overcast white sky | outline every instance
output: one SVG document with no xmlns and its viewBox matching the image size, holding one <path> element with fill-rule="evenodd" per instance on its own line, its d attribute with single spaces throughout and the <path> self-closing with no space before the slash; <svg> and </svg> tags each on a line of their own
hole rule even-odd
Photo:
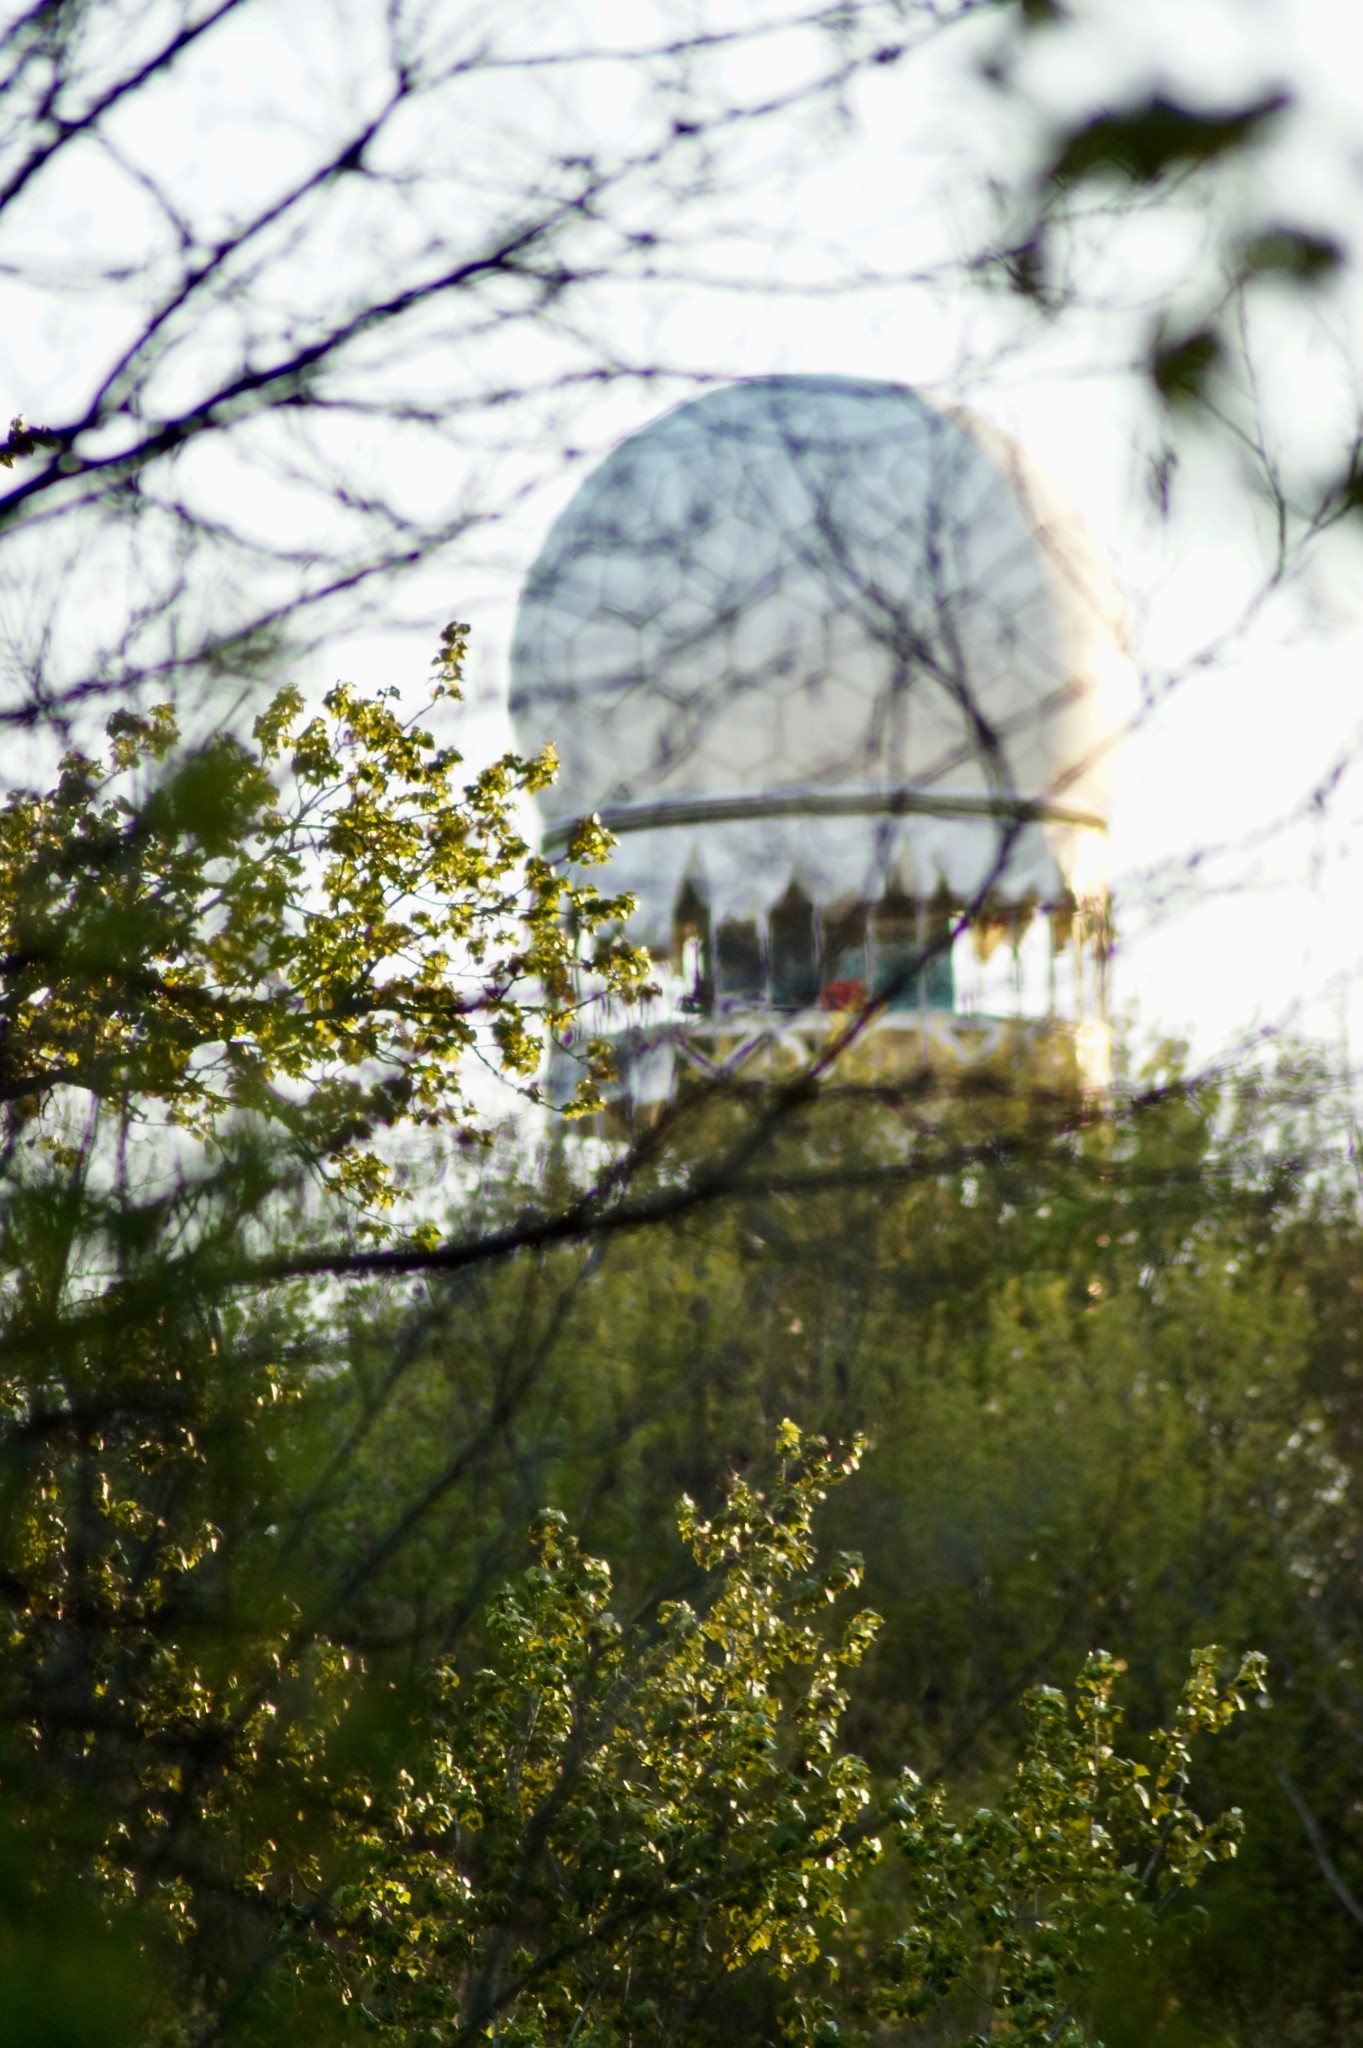
<svg viewBox="0 0 1363 2048">
<path fill-rule="evenodd" d="M 1176 677 L 1122 750 L 1113 827 L 1119 932 L 1118 997 L 1152 1031 L 1186 1032 L 1208 1058 L 1256 1025 L 1293 1024 L 1363 1050 L 1363 923 L 1354 843 L 1363 814 L 1363 778 L 1347 776 L 1321 815 L 1277 832 L 1363 727 L 1363 535 L 1334 544 L 1307 587 L 1284 595 L 1234 631 L 1261 578 L 1264 535 L 1221 455 L 1185 434 L 1167 528 L 1152 516 L 1148 485 L 1163 425 L 1131 363 L 1132 339 L 1164 305 L 1192 305 L 1208 274 L 1196 213 L 1091 258 L 1085 276 L 1108 310 L 1030 326 L 1013 303 L 961 296 L 909 277 L 969 247 L 982 217 L 982 173 L 1014 171 L 1036 131 L 971 70 L 967 43 L 938 65 L 870 75 L 854 92 L 847 129 L 811 151 L 768 140 L 732 161 L 726 190 L 687 222 L 689 278 L 662 291 L 604 284 L 590 303 L 596 328 L 624 354 L 666 363 L 676 375 L 652 387 L 626 382 L 578 417 L 580 447 L 601 450 L 705 378 L 797 370 L 885 376 L 973 406 L 1013 433 L 1090 519 L 1130 597 L 1138 653 L 1151 678 Z M 1363 191 L 1363 9 L 1338 0 L 1079 0 L 1061 45 L 1038 39 L 1021 77 L 1040 105 L 1060 111 L 1096 93 L 1119 101 L 1161 82 L 1230 100 L 1286 80 L 1299 105 L 1240 193 L 1247 216 L 1272 211 L 1349 241 Z M 311 10 L 265 5 L 188 96 L 168 97 L 154 135 L 135 138 L 201 191 L 222 179 L 267 185 L 307 128 L 321 71 L 364 81 L 363 48 L 319 31 L 337 12 L 365 20 L 362 0 Z M 406 633 L 388 624 L 330 645 L 309 679 L 418 680 L 440 621 L 456 613 L 477 626 L 476 700 L 464 746 L 470 757 L 505 738 L 498 707 L 515 585 L 581 467 L 547 462 L 545 486 L 471 544 L 428 565 L 400 593 Z M 1307 469 L 1336 445 L 1363 377 L 1363 299 L 1354 282 L 1330 287 L 1314 314 L 1299 303 L 1261 306 L 1255 343 L 1263 406 Z M 513 181 L 535 122 L 572 133 L 630 125 L 629 76 L 606 72 L 557 80 L 531 111 L 485 97 L 464 160 Z M 59 414 L 90 346 L 108 347 L 92 313 L 79 333 L 58 299 L 40 321 L 25 300 L 0 303 L 0 371 L 11 410 Z M 561 0 L 513 12 L 528 47 L 569 46 L 584 20 L 597 40 L 635 38 L 670 6 Z M 51 237 L 71 206 L 85 236 L 125 232 L 84 187 L 32 226 Z M 416 495 L 433 486 L 411 441 L 391 459 Z M 403 229 L 397 215 L 367 223 L 372 248 Z M 258 502 L 258 516 L 288 521 L 292 503 L 282 482 L 275 511 Z M 1225 855 L 1188 870 L 1191 856 L 1221 846 Z M 838 277 L 838 291 L 790 290 Z"/>
<path fill-rule="evenodd" d="M 1363 728 L 1363 632 L 1349 615 L 1353 592 L 1363 581 L 1363 548 L 1346 541 L 1308 592 L 1287 596 L 1239 631 L 1262 561 L 1249 512 L 1195 434 L 1180 448 L 1182 509 L 1167 532 L 1149 515 L 1144 452 L 1158 440 L 1159 422 L 1121 352 L 1126 331 L 1083 320 L 994 357 L 1013 316 L 902 287 L 799 303 L 754 292 L 737 303 L 676 293 L 659 347 L 668 359 L 738 376 L 778 370 L 830 370 L 903 379 L 966 401 L 1002 424 L 1036 455 L 1095 526 L 1131 599 L 1139 655 L 1152 672 L 1177 681 L 1125 745 L 1118 770 L 1113 839 L 1119 933 L 1117 996 L 1149 1032 L 1187 1034 L 1207 1059 L 1256 1029 L 1286 1024 L 1363 1051 L 1363 877 L 1353 852 L 1363 814 L 1363 778 L 1346 777 L 1323 813 L 1281 830 Z M 1289 77 L 1302 109 L 1264 171 L 1284 215 L 1347 238 L 1363 180 L 1363 12 L 1336 0 L 1113 0 L 1084 9 L 1093 34 L 1070 42 L 1065 74 L 1037 62 L 1037 86 L 1055 106 L 1099 83 L 1120 100 L 1144 77 L 1236 96 Z M 979 147 L 977 120 L 961 119 L 962 97 L 990 104 L 954 55 L 943 97 L 907 106 L 901 84 L 875 81 L 857 99 L 858 126 L 843 151 L 753 193 L 771 215 L 772 279 L 815 268 L 821 247 L 855 248 L 868 271 L 904 271 L 910 248 L 924 259 L 967 241 Z M 1282 351 L 1263 344 L 1275 385 L 1265 403 L 1288 403 L 1303 446 L 1327 446 L 1344 421 L 1353 306 L 1341 290 L 1322 307 L 1314 358 L 1306 321 L 1285 319 Z M 507 587 L 540 538 L 566 482 L 505 531 L 506 570 L 467 606 L 481 629 L 483 701 L 503 687 Z M 659 411 L 658 398 L 634 390 L 615 403 L 619 432 Z M 1152 292 L 1179 266 L 1166 229 L 1149 255 Z M 389 650 L 355 648 L 374 676 Z M 1228 629 L 1229 644 L 1199 666 Z"/>
</svg>

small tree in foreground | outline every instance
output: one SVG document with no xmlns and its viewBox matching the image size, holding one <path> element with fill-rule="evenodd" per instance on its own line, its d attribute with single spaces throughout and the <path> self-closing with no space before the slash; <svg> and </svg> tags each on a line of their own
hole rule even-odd
<svg viewBox="0 0 1363 2048">
<path fill-rule="evenodd" d="M 519 833 L 519 805 L 554 779 L 553 751 L 529 759 L 509 752 L 465 781 L 462 755 L 422 722 L 459 695 L 468 628 L 444 629 L 430 699 L 415 717 L 401 715 L 394 688 L 369 697 L 341 682 L 310 718 L 295 687 L 281 689 L 255 722 L 249 743 L 229 732 L 184 748 L 171 705 L 112 716 L 104 757 L 69 751 L 51 790 L 13 793 L 0 811 L 0 1099 L 12 1141 L 38 1127 L 52 1149 L 54 1105 L 66 1108 L 65 1130 L 88 1128 L 90 1116 L 145 1126 L 159 1117 L 211 1146 L 247 1124 L 286 1144 L 293 1158 L 372 1213 L 391 1202 L 392 1175 L 377 1146 L 383 1132 L 404 1126 L 468 1130 L 475 1121 L 464 1070 L 478 1059 L 536 1100 L 545 1043 L 577 1022 L 573 963 L 586 952 L 604 990 L 628 1002 L 647 984 L 648 957 L 610 935 L 631 905 L 570 877 L 570 866 L 604 861 L 612 840 L 589 818 L 557 864 L 533 854 Z M 572 1114 L 596 1106 L 605 1048 L 590 1041 Z"/>
<path fill-rule="evenodd" d="M 0 1893 L 0 2011 L 40 2012 L 27 2037 L 61 2038 L 59 1986 L 70 1980 L 73 2041 L 143 2035 L 161 1971 L 146 1925 L 185 1949 L 186 1966 L 167 1964 L 178 2026 L 198 2010 L 209 2033 L 273 1951 L 270 1929 L 284 1893 L 316 1886 L 329 1841 L 330 1750 L 354 1736 L 360 1672 L 345 1645 L 346 1589 L 373 1581 L 377 1564 L 319 1525 L 318 1479 L 330 1456 L 329 1391 L 347 1370 L 345 1295 L 249 1278 L 253 1258 L 280 1259 L 322 1230 L 340 1242 L 395 1235 L 393 1136 L 415 1130 L 481 1139 L 466 1080 L 478 1060 L 533 1095 L 546 1039 L 579 1023 L 570 964 L 586 953 L 605 987 L 626 1001 L 646 980 L 647 959 L 613 937 L 624 907 L 531 852 L 519 832 L 519 804 L 553 776 L 553 758 L 507 755 L 470 777 L 427 716 L 458 695 L 465 629 L 448 627 L 437 655 L 433 702 L 411 718 L 389 690 L 370 697 L 338 684 L 315 717 L 285 688 L 250 733 L 182 743 L 172 707 L 114 714 L 103 750 L 68 752 L 51 787 L 13 793 L 0 811 L 0 1855 L 15 1881 Z M 589 820 L 572 858 L 601 860 L 610 842 Z M 43 1945 L 51 1927 L 64 1929 L 59 1969 Z M 590 1049 L 577 1108 L 596 1099 Z"/>
<path fill-rule="evenodd" d="M 1216 1649 L 1198 1651 L 1173 1726 L 1154 1735 L 1144 1763 L 1117 1750 L 1116 1660 L 1096 1651 L 1079 1677 L 1074 1711 L 1050 1688 L 1029 1695 L 1026 1751 L 997 1807 L 954 1820 L 943 1792 L 906 1771 L 887 1792 L 838 1738 L 846 1684 L 878 1626 L 864 1611 L 830 1636 L 822 1617 L 861 1578 L 858 1559 L 819 1560 L 810 1535 L 816 1505 L 857 1467 L 861 1445 L 840 1457 L 787 1421 L 779 1433 L 780 1475 L 769 1499 L 739 1480 L 712 1522 L 683 1499 L 678 1524 L 701 1578 L 696 1593 L 629 1627 L 611 1613 L 609 1568 L 579 1551 L 559 1514 L 544 1514 L 534 1534 L 539 1561 L 491 1602 L 485 1663 L 464 1684 L 452 1667 L 439 1672 L 416 1759 L 386 1790 L 361 1774 L 346 1789 L 355 1843 L 344 1876 L 285 1941 L 290 1973 L 329 1982 L 384 2035 L 403 2040 L 618 2044 L 705 2042 L 744 2037 L 828 2043 L 871 2023 L 916 2021 L 946 2007 L 955 2039 L 1075 2047 L 1089 2039 L 1078 2011 L 1090 1945 L 1106 1931 L 1147 1940 L 1160 1902 L 1236 1851 L 1239 1813 L 1203 1823 L 1186 1800 L 1192 1738 L 1223 1728 L 1263 1682 L 1262 1659 L 1252 1655 L 1224 1682 Z M 858 1877 L 885 1857 L 902 1863 L 903 1923 L 885 1938 L 860 1920 Z"/>
</svg>

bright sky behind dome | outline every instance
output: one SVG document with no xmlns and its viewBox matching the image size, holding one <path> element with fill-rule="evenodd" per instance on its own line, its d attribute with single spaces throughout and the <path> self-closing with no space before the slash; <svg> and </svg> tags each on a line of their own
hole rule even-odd
<svg viewBox="0 0 1363 2048">
<path fill-rule="evenodd" d="M 1281 829 L 1363 729 L 1363 635 L 1349 619 L 1312 619 L 1290 605 L 1278 607 L 1141 718 L 1117 759 L 1113 825 L 1114 885 L 1120 948 L 1114 980 L 1118 1010 L 1135 1006 L 1144 1029 L 1188 1034 L 1199 1057 L 1212 1057 L 1255 1027 L 1284 1024 L 1363 1049 L 1363 873 L 1355 846 L 1363 816 L 1363 777 L 1350 773 L 1321 812 Z M 1103 374 L 1092 332 L 1026 348 L 989 371 L 990 325 L 902 294 L 803 307 L 794 332 L 782 302 L 747 304 L 722 354 L 733 375 L 797 369 L 885 376 L 965 401 L 1015 435 L 1092 523 L 1132 601 L 1139 651 L 1178 672 L 1238 620 L 1254 589 L 1241 518 L 1208 476 L 1202 506 L 1154 546 L 1146 532 L 1130 438 L 1147 411 L 1122 377 Z M 1363 126 L 1363 14 L 1342 0 L 1113 1 L 1074 10 L 1095 25 L 1087 66 L 1073 53 L 1074 77 L 1109 78 L 1114 100 L 1168 76 L 1229 98 L 1286 79 L 1308 117 L 1275 171 L 1304 216 L 1340 231 L 1358 194 Z M 957 200 L 940 109 L 897 131 L 891 84 L 839 166 L 807 177 L 799 190 L 799 231 L 810 238 L 894 235 L 922 182 L 936 189 L 945 225 Z M 1310 415 L 1310 364 L 1284 364 L 1303 412 Z M 1196 470 L 1196 445 L 1182 459 Z"/>
<path fill-rule="evenodd" d="M 1363 822 L 1363 776 L 1347 773 L 1319 813 L 1307 801 L 1363 732 L 1363 631 L 1331 594 L 1277 604 L 1243 627 L 1256 588 L 1246 515 L 1192 435 L 1179 454 L 1194 502 L 1168 534 L 1153 534 L 1133 438 L 1150 434 L 1151 409 L 1118 360 L 1105 360 L 1101 324 L 1009 349 L 994 310 L 934 303 L 933 292 L 902 289 L 803 302 L 794 322 L 785 298 L 748 294 L 717 329 L 714 302 L 672 305 L 669 354 L 736 377 L 799 369 L 902 379 L 943 400 L 962 400 L 1012 433 L 1090 522 L 1131 602 L 1138 653 L 1178 682 L 1140 716 L 1117 761 L 1111 836 L 1119 947 L 1114 983 L 1118 1012 L 1135 1012 L 1141 1033 L 1187 1035 L 1201 1061 L 1281 1025 L 1363 1050 L 1363 872 L 1354 845 Z M 1094 25 L 1089 49 L 1071 54 L 1072 89 L 1107 78 L 1115 101 L 1169 78 L 1232 98 L 1286 80 L 1304 117 L 1272 171 L 1296 216 L 1342 233 L 1363 174 L 1363 14 L 1337 0 L 1112 0 L 1075 10 Z M 879 97 L 873 80 L 844 156 L 763 197 L 773 213 L 773 277 L 839 237 L 865 247 L 868 270 L 896 236 L 950 242 L 953 212 L 970 202 L 940 104 L 901 127 L 893 81 Z M 484 692 L 501 690 L 508 621 L 500 605 L 481 616 Z M 570 485 L 567 481 L 517 532 L 526 563 Z M 622 433 L 664 409 L 637 391 L 618 406 Z M 1282 363 L 1309 427 L 1311 365 Z M 1322 324 L 1342 332 L 1356 303 L 1332 309 Z M 924 208 L 936 202 L 939 219 L 925 231 Z M 1363 553 L 1338 573 L 1363 572 Z"/>
<path fill-rule="evenodd" d="M 1363 815 L 1363 779 L 1350 767 L 1317 811 L 1308 802 L 1363 729 L 1363 534 L 1330 544 L 1310 585 L 1258 602 L 1265 530 L 1206 435 L 1181 429 L 1175 467 L 1158 467 L 1167 435 L 1147 384 L 1132 372 L 1133 337 L 1206 266 L 1196 212 L 1126 233 L 1117 257 L 1095 245 L 1084 272 L 1096 298 L 1122 303 L 1046 325 L 1011 297 L 944 289 L 932 271 L 972 245 L 984 221 L 990 173 L 1018 183 L 1036 128 L 977 73 L 983 37 L 967 33 L 908 71 L 866 74 L 849 93 L 849 121 L 816 151 L 758 138 L 731 159 L 731 183 L 688 220 L 686 275 L 646 292 L 607 279 L 590 300 L 594 329 L 625 362 L 659 364 L 663 375 L 605 386 L 572 419 L 575 458 L 527 463 L 471 436 L 465 458 L 503 491 L 504 516 L 406 578 L 395 622 L 336 638 L 312 665 L 312 688 L 343 674 L 366 686 L 398 680 L 413 698 L 439 626 L 452 613 L 475 624 L 474 704 L 461 743 L 471 761 L 508 738 L 502 701 L 515 592 L 545 532 L 593 458 L 704 384 L 790 370 L 905 381 L 939 404 L 963 403 L 1013 436 L 1086 518 L 1127 594 L 1150 697 L 1117 761 L 1113 827 L 1117 1008 L 1136 1008 L 1144 1031 L 1189 1033 L 1199 1058 L 1212 1058 L 1258 1026 L 1286 1025 L 1363 1048 L 1363 925 L 1355 841 Z M 1093 93 L 1119 103 L 1165 85 L 1225 103 L 1281 83 L 1297 100 L 1278 141 L 1242 178 L 1288 216 L 1351 241 L 1363 174 L 1363 13 L 1343 0 L 1077 0 L 1062 41 L 1023 60 L 1020 80 L 1037 105 L 1058 115 Z M 164 128 L 148 141 L 191 184 L 223 172 L 265 188 L 310 121 L 311 78 L 363 63 L 362 43 L 337 43 L 331 21 L 363 11 L 339 0 L 316 11 L 266 5 L 227 41 L 199 101 L 166 102 Z M 1338 443 L 1363 383 L 1363 295 L 1351 277 L 1323 291 L 1316 315 L 1263 307 L 1258 342 L 1266 415 L 1284 420 L 1305 469 Z M 0 291 L 0 384 L 36 420 L 81 382 L 82 349 L 109 336 L 16 319 Z M 677 21 L 669 4 L 555 4 L 500 11 L 497 27 L 529 49 L 630 42 Z M 606 67 L 553 82 L 535 119 L 560 121 L 565 148 L 575 133 L 629 128 L 629 76 Z M 518 145 L 492 90 L 473 151 L 505 148 L 511 177 Z M 439 488 L 408 442 L 396 457 L 415 501 Z M 502 366 L 509 379 L 544 367 L 523 331 Z M 276 503 L 251 508 L 287 530 L 293 502 L 282 478 Z M 1174 479 L 1169 524 L 1151 515 L 1151 487 Z M 237 122 L 235 152 L 212 157 L 213 126 Z"/>
</svg>

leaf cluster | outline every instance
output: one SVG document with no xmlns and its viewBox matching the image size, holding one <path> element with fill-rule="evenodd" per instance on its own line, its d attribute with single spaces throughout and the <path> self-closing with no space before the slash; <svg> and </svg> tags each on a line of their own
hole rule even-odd
<svg viewBox="0 0 1363 2048">
<path fill-rule="evenodd" d="M 0 1096 L 14 1136 L 70 1091 L 144 1122 L 154 1116 L 210 1142 L 232 1121 L 270 1129 L 327 1182 L 372 1210 L 391 1203 L 394 1176 L 378 1140 L 397 1126 L 471 1130 L 478 1121 L 463 1072 L 471 1060 L 486 1064 L 535 1099 L 545 1037 L 564 1033 L 579 1008 L 571 970 L 586 950 L 604 988 L 628 1001 L 647 984 L 647 959 L 612 934 L 629 906 L 530 852 L 518 825 L 521 803 L 552 780 L 554 759 L 507 754 L 464 781 L 461 756 L 422 720 L 458 694 L 467 631 L 451 625 L 443 637 L 431 703 L 417 719 L 400 714 L 394 690 L 369 698 L 339 683 L 310 718 L 297 689 L 283 688 L 256 721 L 250 743 L 227 731 L 196 747 L 182 748 L 171 706 L 111 716 L 105 755 L 67 754 L 53 789 L 12 795 L 0 815 Z M 606 1055 L 593 1046 L 569 1114 L 594 1107 Z M 569 852 L 578 864 L 604 859 L 610 840 L 589 822 Z M 61 1144 L 61 1121 L 49 1118 L 44 1137 Z"/>
</svg>

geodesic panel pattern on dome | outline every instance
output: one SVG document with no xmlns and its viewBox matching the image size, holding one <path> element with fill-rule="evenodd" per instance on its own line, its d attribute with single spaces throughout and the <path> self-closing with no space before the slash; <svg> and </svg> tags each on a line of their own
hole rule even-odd
<svg viewBox="0 0 1363 2048">
<path fill-rule="evenodd" d="M 663 799 L 777 791 L 912 788 L 1100 806 L 1101 670 L 1115 643 L 1086 571 L 1037 512 L 1001 441 L 990 442 L 901 386 L 833 377 L 775 377 L 734 385 L 678 408 L 627 441 L 591 474 L 551 530 L 524 589 L 513 650 L 512 711 L 525 746 L 554 741 L 563 770 L 544 807 L 552 818 Z"/>
</svg>

